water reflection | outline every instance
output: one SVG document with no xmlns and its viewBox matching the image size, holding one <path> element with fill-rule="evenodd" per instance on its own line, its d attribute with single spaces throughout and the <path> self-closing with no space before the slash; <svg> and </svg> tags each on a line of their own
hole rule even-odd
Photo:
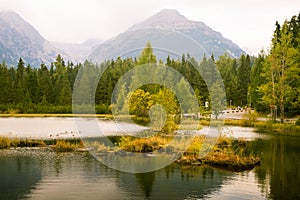
<svg viewBox="0 0 300 200">
<path fill-rule="evenodd" d="M 0 199 L 18 199 L 22 198 L 29 199 L 202 199 L 263 199 L 267 198 L 274 199 L 299 199 L 300 195 L 298 188 L 300 184 L 300 161 L 300 138 L 276 136 L 269 140 L 259 139 L 250 141 L 245 154 L 262 154 L 263 158 L 261 166 L 246 172 L 235 173 L 208 167 L 183 167 L 173 164 L 155 172 L 139 174 L 124 173 L 109 168 L 103 165 L 87 153 L 57 153 L 49 151 L 33 150 L 12 150 L 0 151 Z"/>
<path fill-rule="evenodd" d="M 137 199 L 143 199 L 147 198 L 152 199 L 182 199 L 192 195 L 199 197 L 203 197 L 207 195 L 221 187 L 224 180 L 230 178 L 229 172 L 215 170 L 211 168 L 206 168 L 190 167 L 183 169 L 176 165 L 172 165 L 158 171 L 149 173 L 137 174 L 125 173 L 110 169 L 100 163 L 88 154 L 76 153 L 33 152 L 14 152 L 12 153 L 7 151 L 5 157 L 3 151 L 0 159 L 1 173 L 1 199 L 16 199 L 20 198 L 37 199 Z"/>
<path fill-rule="evenodd" d="M 276 136 L 269 140 L 260 140 L 255 143 L 255 150 L 258 151 L 263 152 L 262 166 L 255 171 L 256 176 L 260 186 L 262 192 L 268 194 L 269 198 L 274 199 L 299 199 L 300 197 L 299 185 L 300 185 L 300 137 Z"/>
<path fill-rule="evenodd" d="M 20 198 L 33 188 L 34 188 L 37 183 L 41 180 L 41 173 L 39 169 L 34 166 L 39 162 L 33 158 L 35 157 L 29 156 L 21 156 L 1 155 L 0 153 L 0 199 L 16 199 Z"/>
<path fill-rule="evenodd" d="M 141 173 L 135 174 L 137 182 L 139 183 L 141 187 L 144 192 L 146 198 L 149 198 L 151 194 L 155 179 L 155 173 L 153 172 L 149 172 L 147 173 Z"/>
</svg>

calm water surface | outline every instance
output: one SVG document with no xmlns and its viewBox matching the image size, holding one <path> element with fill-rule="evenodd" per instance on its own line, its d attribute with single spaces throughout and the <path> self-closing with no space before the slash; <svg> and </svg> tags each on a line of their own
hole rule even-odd
<svg viewBox="0 0 300 200">
<path fill-rule="evenodd" d="M 262 165 L 250 171 L 242 172 L 231 172 L 208 167 L 181 167 L 175 164 L 166 167 L 160 170 L 149 173 L 133 174 L 116 171 L 103 165 L 87 153 L 59 153 L 46 150 L 27 149 L 9 150 L 0 151 L 0 199 L 300 199 L 300 192 L 299 188 L 300 182 L 300 138 L 296 137 L 265 135 L 254 133 L 252 129 L 247 129 L 232 127 L 236 136 L 253 135 L 244 153 L 262 154 Z"/>
<path fill-rule="evenodd" d="M 65 118 L 61 117 L 37 118 L 17 118 L 11 117 L 13 118 L 0 118 L 0 135 L 4 135 L 10 137 L 33 138 L 43 139 L 52 138 L 68 138 L 86 136 L 93 136 L 112 135 L 117 135 L 123 133 L 123 129 L 128 130 L 131 132 L 138 132 L 146 129 L 145 127 L 127 123 L 120 123 L 118 124 L 108 120 L 103 119 L 91 118 Z M 89 131 L 89 135 L 84 135 L 83 130 L 79 130 L 82 128 Z M 89 127 L 91 127 L 90 131 Z"/>
</svg>

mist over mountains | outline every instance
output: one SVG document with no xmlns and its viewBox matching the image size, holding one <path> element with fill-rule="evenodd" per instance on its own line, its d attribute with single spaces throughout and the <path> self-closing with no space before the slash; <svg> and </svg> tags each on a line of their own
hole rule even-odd
<svg viewBox="0 0 300 200">
<path fill-rule="evenodd" d="M 198 22 L 189 20 L 185 17 L 175 10 L 165 9 L 152 16 L 144 21 L 134 25 L 124 32 L 112 39 L 104 42 L 94 49 L 88 58 L 99 63 L 105 59 L 109 59 L 117 57 L 127 57 L 129 56 L 134 57 L 138 56 L 141 50 L 145 45 L 147 41 L 151 41 L 155 53 L 159 59 L 165 60 L 168 55 L 174 58 L 178 58 L 183 54 L 189 54 L 197 59 L 201 59 L 205 55 L 209 56 L 213 54 L 216 57 L 218 57 L 226 52 L 233 57 L 238 57 L 245 52 L 230 40 L 223 37 L 220 33 L 213 30 L 202 22 Z"/>
<path fill-rule="evenodd" d="M 202 22 L 193 21 L 189 20 L 175 10 L 166 9 L 159 12 L 142 22 L 135 24 L 124 32 L 106 41 L 96 40 L 88 40 L 82 43 L 66 43 L 50 42 L 41 36 L 35 28 L 14 12 L 0 12 L 0 62 L 4 61 L 9 65 L 16 65 L 21 57 L 26 63 L 36 67 L 43 63 L 48 64 L 54 61 L 58 53 L 66 60 L 70 60 L 74 62 L 81 62 L 87 59 L 96 62 L 100 62 L 106 59 L 110 59 L 118 57 L 135 57 L 139 55 L 141 51 L 145 46 L 146 42 L 150 41 L 158 58 L 164 60 L 169 55 L 174 58 L 178 58 L 183 54 L 189 54 L 197 59 L 201 59 L 205 55 L 209 56 L 212 54 L 216 57 L 218 57 L 226 52 L 233 57 L 238 57 L 245 52 L 230 40 L 223 37 L 220 33 L 213 30 Z"/>
</svg>

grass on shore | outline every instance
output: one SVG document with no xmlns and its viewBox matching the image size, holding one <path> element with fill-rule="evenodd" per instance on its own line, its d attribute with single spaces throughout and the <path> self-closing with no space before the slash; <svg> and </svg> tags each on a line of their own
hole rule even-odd
<svg viewBox="0 0 300 200">
<path fill-rule="evenodd" d="M 84 147 L 82 143 L 79 139 L 71 139 L 61 140 L 63 139 L 57 140 L 31 140 L 25 139 L 11 138 L 3 136 L 0 136 L 0 149 L 5 149 L 21 147 L 48 147 L 56 151 L 61 152 L 65 152 L 74 151 L 80 148 Z"/>
<path fill-rule="evenodd" d="M 53 146 L 52 144 L 52 149 L 56 150 L 54 151 L 63 152 L 71 152 L 84 147 L 83 143 L 81 141 L 73 140 L 57 140 Z"/>
<path fill-rule="evenodd" d="M 260 132 L 264 132 L 271 133 L 287 135 L 296 136 L 300 136 L 300 126 L 295 124 L 289 123 L 276 123 L 269 121 L 259 121 L 255 120 L 253 121 L 246 119 L 228 119 L 224 120 L 224 125 L 238 126 L 245 127 L 252 127 L 256 129 Z M 210 121 L 207 119 L 200 119 L 200 124 L 204 126 L 210 126 Z"/>
<path fill-rule="evenodd" d="M 242 119 L 240 120 L 225 120 L 225 125 L 239 126 L 246 127 L 252 127 L 256 129 L 260 132 L 271 133 L 287 135 L 296 136 L 300 136 L 300 126 L 299 126 L 295 124 L 287 123 L 276 123 L 269 121 L 261 121 L 249 122 L 248 120 Z"/>
<path fill-rule="evenodd" d="M 30 118 L 37 117 L 87 117 L 87 118 L 91 117 L 104 118 L 108 119 L 112 119 L 114 117 L 110 114 L 0 114 L 0 117 L 26 117 Z"/>
<path fill-rule="evenodd" d="M 188 148 L 183 154 L 181 158 L 175 161 L 183 166 L 188 165 L 208 165 L 234 171 L 242 171 L 251 169 L 260 163 L 260 158 L 258 157 L 241 154 L 241 150 L 237 151 L 233 144 L 238 144 L 238 148 L 245 148 L 247 142 L 242 140 L 236 141 L 227 137 L 220 137 L 215 146 L 203 146 L 203 142 L 206 136 L 195 136 Z M 147 153 L 157 151 L 164 148 L 167 150 L 173 151 L 177 148 L 170 145 L 170 141 L 174 138 L 169 136 L 155 136 L 148 138 L 136 138 L 129 136 L 121 136 L 117 143 L 119 149 L 125 150 L 126 152 Z M 75 151 L 85 147 L 79 139 L 59 140 L 27 140 L 13 139 L 6 137 L 0 137 L 0 149 L 23 147 L 47 147 L 58 152 L 66 152 Z M 97 147 L 96 152 L 105 152 L 113 150 L 108 146 L 95 142 L 94 141 L 93 147 Z M 203 148 L 209 148 L 211 151 L 203 158 L 199 157 L 199 151 Z"/>
<path fill-rule="evenodd" d="M 176 162 L 182 165 L 203 165 L 203 164 L 221 168 L 228 170 L 235 171 L 240 171 L 249 170 L 260 164 L 260 159 L 258 156 L 248 155 L 243 154 L 243 150 L 247 145 L 247 141 L 241 140 L 234 140 L 230 138 L 226 137 L 220 137 L 216 145 L 212 146 L 203 146 L 203 142 L 206 136 L 196 136 L 191 143 L 180 159 L 179 158 Z M 174 150 L 177 147 L 167 146 L 172 138 L 173 137 L 167 137 L 155 136 L 148 139 L 142 138 L 124 137 L 119 144 L 120 149 L 131 152 L 140 152 L 144 153 L 156 151 L 163 148 L 170 149 Z M 209 148 L 210 152 L 203 158 L 199 156 L 199 151 L 203 148 Z"/>
<path fill-rule="evenodd" d="M 13 147 L 35 147 L 44 146 L 46 145 L 44 141 L 40 140 L 29 140 L 25 139 L 23 140 L 16 138 L 11 138 L 3 136 L 0 136 L 0 149 L 5 149 Z"/>
</svg>

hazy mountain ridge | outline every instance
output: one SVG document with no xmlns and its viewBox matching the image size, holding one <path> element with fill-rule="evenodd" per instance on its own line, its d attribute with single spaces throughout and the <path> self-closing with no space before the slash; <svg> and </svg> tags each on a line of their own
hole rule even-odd
<svg viewBox="0 0 300 200">
<path fill-rule="evenodd" d="M 208 55 L 214 54 L 215 57 L 218 57 L 226 52 L 234 57 L 238 57 L 245 52 L 230 40 L 225 38 L 218 32 L 213 30 L 202 22 L 192 21 L 188 19 L 175 10 L 165 9 L 155 14 L 144 21 L 131 26 L 128 30 L 120 34 L 113 39 L 108 40 L 101 44 L 89 55 L 88 59 L 99 62 L 105 59 L 109 59 L 124 55 L 133 57 L 139 54 L 138 50 L 145 46 L 146 42 L 150 41 L 155 49 L 164 49 L 170 52 L 155 52 L 158 56 L 159 59 L 165 59 L 168 53 L 172 56 L 172 52 L 178 56 L 180 56 L 184 53 L 188 53 L 197 59 L 201 59 L 205 54 Z"/>
<path fill-rule="evenodd" d="M 71 43 L 55 42 L 51 42 L 52 45 L 68 54 L 73 62 L 83 62 L 87 57 L 93 50 L 96 46 L 102 43 L 102 41 L 100 40 L 94 39 L 90 39 L 80 43 Z"/>
<path fill-rule="evenodd" d="M 148 40 L 150 41 L 158 58 L 164 60 L 168 54 L 175 58 L 180 56 L 184 53 L 188 53 L 197 59 L 201 59 L 205 53 L 208 56 L 212 54 L 217 57 L 227 52 L 234 57 L 239 56 L 245 52 L 230 40 L 223 37 L 220 33 L 213 30 L 202 22 L 192 21 L 188 19 L 175 10 L 165 9 L 152 16 L 144 21 L 131 26 L 128 30 L 103 42 L 99 40 L 88 40 L 82 43 L 66 43 L 50 42 L 43 38 L 35 28 L 23 19 L 17 13 L 11 12 L 0 12 L 0 62 L 4 61 L 9 65 L 16 65 L 19 59 L 22 58 L 26 64 L 37 67 L 42 63 L 48 64 L 54 61 L 57 55 L 60 53 L 65 60 L 71 60 L 74 62 L 82 62 L 87 59 L 97 62 L 100 62 L 106 59 L 116 58 L 117 56 L 126 57 L 134 57 L 138 56 Z"/>
<path fill-rule="evenodd" d="M 46 39 L 42 37 L 36 29 L 17 14 L 13 12 L 0 12 L 0 60 L 5 62 L 9 65 L 16 65 L 20 57 L 28 64 L 32 66 L 38 66 L 42 63 L 48 64 L 54 61 L 57 55 L 57 54 L 61 54 L 67 58 L 66 54 L 62 51 L 52 46 Z"/>
</svg>

